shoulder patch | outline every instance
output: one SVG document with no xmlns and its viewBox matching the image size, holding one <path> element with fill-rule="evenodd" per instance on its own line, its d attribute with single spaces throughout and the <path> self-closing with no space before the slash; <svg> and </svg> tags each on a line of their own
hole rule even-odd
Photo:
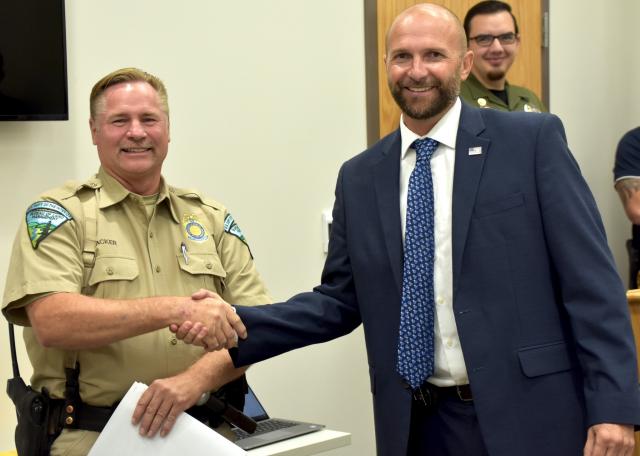
<svg viewBox="0 0 640 456">
<path fill-rule="evenodd" d="M 70 213 L 57 203 L 50 201 L 38 201 L 30 206 L 26 212 L 26 223 L 29 236 L 33 248 L 36 249 L 39 245 L 41 241 L 58 228 L 68 221 L 73 219 Z"/>
<path fill-rule="evenodd" d="M 236 223 L 232 215 L 228 213 L 225 218 L 224 223 L 224 231 L 239 238 L 240 240 L 248 246 L 247 240 L 246 239 L 240 228 Z"/>
</svg>

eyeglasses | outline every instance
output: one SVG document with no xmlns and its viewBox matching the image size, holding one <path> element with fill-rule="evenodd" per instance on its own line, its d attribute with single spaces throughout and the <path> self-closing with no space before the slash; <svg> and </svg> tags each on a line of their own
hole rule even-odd
<svg viewBox="0 0 640 456">
<path fill-rule="evenodd" d="M 498 35 L 482 34 L 474 37 L 470 37 L 469 40 L 473 40 L 481 47 L 488 47 L 492 45 L 494 40 L 497 39 L 503 45 L 509 45 L 515 43 L 518 37 L 516 33 L 511 32 Z"/>
</svg>

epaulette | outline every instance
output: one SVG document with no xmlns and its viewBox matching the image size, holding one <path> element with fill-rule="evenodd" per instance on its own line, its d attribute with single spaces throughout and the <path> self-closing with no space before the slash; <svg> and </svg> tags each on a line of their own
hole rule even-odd
<svg viewBox="0 0 640 456">
<path fill-rule="evenodd" d="M 169 186 L 169 191 L 174 194 L 178 197 L 188 199 L 194 199 L 199 201 L 203 204 L 212 208 L 216 210 L 224 210 L 224 206 L 215 200 L 211 198 L 205 197 L 200 194 L 200 192 L 194 189 L 186 189 Z"/>
<path fill-rule="evenodd" d="M 94 189 L 99 188 L 103 185 L 97 176 L 93 176 L 83 183 L 75 180 L 68 180 L 63 185 L 47 191 L 42 194 L 53 199 L 62 201 L 71 197 L 77 194 L 84 189 Z"/>
<path fill-rule="evenodd" d="M 65 200 L 75 195 L 83 186 L 83 184 L 77 181 L 69 180 L 64 183 L 63 185 L 47 191 L 43 193 L 46 197 L 61 201 Z"/>
</svg>

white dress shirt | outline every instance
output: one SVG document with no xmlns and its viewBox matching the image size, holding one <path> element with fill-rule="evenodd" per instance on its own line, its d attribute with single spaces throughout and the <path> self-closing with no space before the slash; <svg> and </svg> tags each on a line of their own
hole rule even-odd
<svg viewBox="0 0 640 456">
<path fill-rule="evenodd" d="M 459 97 L 453 106 L 425 136 L 420 137 L 405 126 L 403 117 L 400 121 L 401 144 L 400 181 L 400 205 L 403 240 L 406 227 L 406 214 L 409 178 L 415 166 L 416 154 L 411 145 L 416 139 L 428 137 L 440 142 L 430 161 L 434 195 L 435 247 L 434 284 L 435 312 L 434 327 L 435 371 L 428 381 L 438 386 L 447 386 L 468 384 L 468 377 L 459 339 L 452 304 L 452 198 L 455 157 L 455 146 L 461 110 L 461 103 Z"/>
</svg>

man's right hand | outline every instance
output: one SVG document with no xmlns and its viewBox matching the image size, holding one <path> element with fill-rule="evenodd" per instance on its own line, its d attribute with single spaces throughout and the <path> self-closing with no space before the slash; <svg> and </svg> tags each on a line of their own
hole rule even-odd
<svg viewBox="0 0 640 456">
<path fill-rule="evenodd" d="M 187 343 L 204 347 L 208 352 L 227 348 L 235 347 L 239 337 L 244 339 L 247 335 L 246 329 L 240 318 L 236 314 L 234 308 L 228 304 L 218 295 L 208 290 L 201 289 L 191 296 L 192 303 L 187 312 L 188 318 L 179 325 L 173 323 L 169 329 L 175 333 L 177 338 Z"/>
</svg>

